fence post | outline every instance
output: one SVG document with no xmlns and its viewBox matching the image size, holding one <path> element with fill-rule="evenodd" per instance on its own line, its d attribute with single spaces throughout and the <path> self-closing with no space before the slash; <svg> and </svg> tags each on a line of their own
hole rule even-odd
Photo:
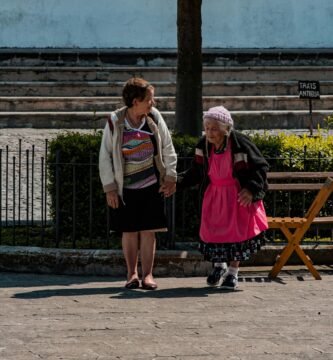
<svg viewBox="0 0 333 360">
<path fill-rule="evenodd" d="M 18 180 L 18 224 L 20 227 L 21 221 L 21 172 L 22 154 L 22 141 L 23 140 L 19 139 L 19 152 L 18 157 L 19 155 L 18 165 L 19 169 Z"/>
<path fill-rule="evenodd" d="M 35 167 L 35 145 L 32 145 L 31 164 L 31 225 L 33 228 L 34 224 L 34 181 L 35 173 L 34 175 Z"/>
<path fill-rule="evenodd" d="M 8 174 L 9 168 L 9 149 L 7 144 L 6 149 L 6 161 L 5 180 L 5 218 L 5 226 L 8 227 L 8 191 L 9 193 L 8 185 L 9 179 Z"/>
<path fill-rule="evenodd" d="M 45 185 L 44 174 L 45 176 L 44 169 L 44 157 L 41 157 L 41 244 L 43 247 L 44 243 L 44 229 L 45 231 L 44 224 L 45 221 L 44 216 L 44 202 L 45 190 L 44 183 Z"/>
<path fill-rule="evenodd" d="M 2 190 L 0 193 L 0 246 L 2 243 Z M 0 189 L 2 189 L 2 149 L 0 149 Z"/>
<path fill-rule="evenodd" d="M 60 237 L 61 236 L 60 231 L 60 225 L 61 221 L 60 216 L 61 216 L 60 211 L 60 150 L 56 150 L 56 160 L 55 167 L 56 195 L 56 227 L 55 231 L 56 235 L 56 247 L 59 247 Z"/>
<path fill-rule="evenodd" d="M 91 248 L 92 246 L 92 231 L 93 213 L 93 185 L 92 181 L 93 173 L 93 157 L 91 152 L 90 151 L 89 162 L 89 244 Z"/>
<path fill-rule="evenodd" d="M 30 244 L 29 243 L 29 149 L 26 149 L 26 245 Z"/>
<path fill-rule="evenodd" d="M 15 174 L 16 160 L 15 156 L 13 156 L 13 193 L 13 244 L 15 247 L 16 243 L 16 230 L 15 225 L 16 211 L 15 213 L 16 203 L 15 199 L 16 197 L 16 178 Z"/>
<path fill-rule="evenodd" d="M 73 186 L 72 203 L 72 209 L 73 207 L 72 214 L 72 240 L 73 248 L 76 248 L 76 161 L 74 157 L 71 163 L 72 167 L 72 182 Z"/>
<path fill-rule="evenodd" d="M 44 187 L 44 192 L 45 190 L 44 199 L 44 221 L 45 221 L 44 225 L 46 228 L 47 210 L 47 187 L 47 183 L 48 159 L 48 139 L 45 139 L 45 158 L 44 156 L 45 162 L 45 167 L 44 182 L 45 180 Z"/>
</svg>

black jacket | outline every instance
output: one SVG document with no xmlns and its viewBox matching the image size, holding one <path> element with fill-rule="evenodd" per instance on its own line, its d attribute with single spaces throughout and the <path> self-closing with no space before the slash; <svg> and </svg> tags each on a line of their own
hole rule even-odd
<svg viewBox="0 0 333 360">
<path fill-rule="evenodd" d="M 233 163 L 233 176 L 238 179 L 241 187 L 249 190 L 253 196 L 253 202 L 263 199 L 268 188 L 267 179 L 267 172 L 270 167 L 259 150 L 251 140 L 245 135 L 232 129 L 229 139 L 231 143 L 231 147 Z M 191 167 L 183 173 L 179 174 L 177 186 L 178 190 L 199 184 L 201 199 L 209 183 L 208 170 L 208 158 L 213 145 L 207 142 L 204 135 L 196 145 L 195 154 Z"/>
</svg>

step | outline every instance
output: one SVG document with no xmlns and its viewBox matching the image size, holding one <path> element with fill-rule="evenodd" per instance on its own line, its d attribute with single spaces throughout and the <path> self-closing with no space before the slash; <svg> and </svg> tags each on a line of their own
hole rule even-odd
<svg viewBox="0 0 333 360">
<path fill-rule="evenodd" d="M 143 48 L 137 49 L 85 49 L 63 48 L 0 48 L 0 65 L 4 66 L 17 65 L 50 66 L 54 65 L 59 66 L 69 65 L 74 66 L 81 65 L 85 66 L 90 65 L 96 66 L 107 65 L 131 65 L 152 66 L 156 65 L 171 66 L 176 66 L 178 52 L 176 48 L 170 49 L 165 49 L 161 48 L 155 49 L 147 49 Z M 222 65 L 227 66 L 250 65 L 310 65 L 323 66 L 328 64 L 333 65 L 333 53 L 332 49 L 323 48 L 311 49 L 284 48 L 264 49 L 234 49 L 202 48 L 202 55 L 203 64 L 210 65 Z"/>
<path fill-rule="evenodd" d="M 132 77 L 138 77 L 145 78 L 150 81 L 176 81 L 176 67 L 130 67 L 126 66 L 106 67 L 101 66 L 89 67 L 75 66 L 77 67 L 63 67 L 59 66 L 57 67 L 0 67 L 0 81 L 85 81 L 125 82 Z"/>
<path fill-rule="evenodd" d="M 143 77 L 151 82 L 158 81 L 171 81 L 175 82 L 177 77 L 177 71 L 176 67 L 132 67 L 125 66 L 109 67 L 77 67 L 59 67 L 0 67 L 0 81 L 87 81 L 120 81 L 124 82 L 131 77 Z M 204 67 L 202 76 L 204 81 L 281 81 L 286 80 L 290 81 L 307 80 L 314 80 L 321 81 L 333 79 L 333 66 L 260 66 L 245 67 L 243 66 L 233 67 L 212 66 L 208 67 Z"/>
<path fill-rule="evenodd" d="M 99 97 L 0 97 L 0 111 L 10 112 L 11 111 L 17 112 L 28 111 L 111 111 L 123 105 L 122 97 L 104 97 Z M 297 96 L 206 96 L 203 99 L 203 109 L 223 104 L 227 108 L 231 110 L 263 111 L 264 110 L 309 110 L 309 101 L 301 99 Z M 174 111 L 176 106 L 174 96 L 168 96 L 166 97 L 156 97 L 157 108 L 164 111 Z M 322 95 L 320 100 L 312 100 L 313 109 L 320 110 L 333 109 L 333 95 Z"/>
<path fill-rule="evenodd" d="M 30 127 L 37 128 L 102 128 L 105 124 L 105 118 L 108 112 L 91 112 L 4 112 L 0 113 L 0 128 Z M 236 128 L 241 130 L 254 129 L 303 129 L 308 127 L 309 123 L 309 115 L 307 111 L 300 110 L 298 111 L 232 111 L 232 115 L 234 119 Z M 319 123 L 321 127 L 325 126 L 323 119 L 327 116 L 332 114 L 332 111 L 316 110 L 313 113 L 313 121 L 316 128 Z M 175 125 L 175 112 L 169 111 L 163 111 L 162 114 L 169 127 L 172 129 Z"/>
<path fill-rule="evenodd" d="M 0 112 L 7 112 L 14 111 L 12 112 L 37 111 L 39 112 L 44 111 L 111 111 L 124 105 L 121 97 L 105 97 L 101 96 L 93 97 L 38 97 L 23 96 L 21 97 L 0 97 Z M 163 105 L 167 105 L 172 100 L 161 100 Z M 174 104 L 173 100 L 172 104 Z"/>
<path fill-rule="evenodd" d="M 300 99 L 299 96 L 291 95 L 284 96 L 265 95 L 261 96 L 215 96 L 203 97 L 203 104 L 204 110 L 214 106 L 222 105 L 231 111 L 266 111 L 273 110 L 277 111 L 286 110 L 292 111 L 297 110 L 309 110 L 309 99 Z M 312 100 L 312 106 L 313 110 L 326 110 L 333 109 L 333 95 L 323 95 L 318 99 Z M 171 104 L 169 101 L 169 107 Z"/>
<path fill-rule="evenodd" d="M 72 82 L 61 81 L 53 82 L 41 82 L 36 81 L 32 82 L 0 82 L 0 96 L 96 96 L 121 96 L 123 86 L 123 82 L 86 81 Z M 298 81 L 212 81 L 210 82 L 203 82 L 203 95 L 206 96 L 236 96 L 283 95 L 298 95 Z M 174 96 L 176 92 L 176 82 L 151 82 L 156 87 L 155 96 Z M 333 80 L 327 80 L 320 83 L 321 94 L 326 95 L 333 94 Z"/>
</svg>

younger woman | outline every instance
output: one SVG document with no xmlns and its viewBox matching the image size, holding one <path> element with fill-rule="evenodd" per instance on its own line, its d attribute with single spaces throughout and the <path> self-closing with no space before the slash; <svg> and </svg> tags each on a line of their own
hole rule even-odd
<svg viewBox="0 0 333 360">
<path fill-rule="evenodd" d="M 160 112 L 155 108 L 154 87 L 144 79 L 138 78 L 131 78 L 126 83 L 123 90 L 123 98 L 125 106 L 112 112 L 104 130 L 99 157 L 99 164 L 100 176 L 108 205 L 112 208 L 111 230 L 122 232 L 122 245 L 127 267 L 127 280 L 125 287 L 129 289 L 139 288 L 138 256 L 140 252 L 142 275 L 141 287 L 146 290 L 154 290 L 158 287 L 152 275 L 155 252 L 156 232 L 167 231 L 164 209 L 164 198 L 172 195 L 176 189 L 176 168 L 177 158 L 168 128 Z"/>
</svg>

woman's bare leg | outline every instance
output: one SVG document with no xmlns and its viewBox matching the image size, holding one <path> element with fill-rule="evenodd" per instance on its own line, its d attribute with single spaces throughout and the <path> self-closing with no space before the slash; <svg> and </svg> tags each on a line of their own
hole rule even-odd
<svg viewBox="0 0 333 360">
<path fill-rule="evenodd" d="M 152 274 L 154 262 L 156 243 L 155 232 L 141 231 L 140 234 L 140 253 L 142 269 L 142 280 L 147 283 L 154 283 Z"/>
<path fill-rule="evenodd" d="M 138 272 L 137 268 L 138 264 L 138 260 L 139 238 L 139 233 L 137 232 L 124 232 L 122 236 L 122 247 L 127 267 L 127 280 L 128 282 L 136 278 L 138 278 Z"/>
</svg>

